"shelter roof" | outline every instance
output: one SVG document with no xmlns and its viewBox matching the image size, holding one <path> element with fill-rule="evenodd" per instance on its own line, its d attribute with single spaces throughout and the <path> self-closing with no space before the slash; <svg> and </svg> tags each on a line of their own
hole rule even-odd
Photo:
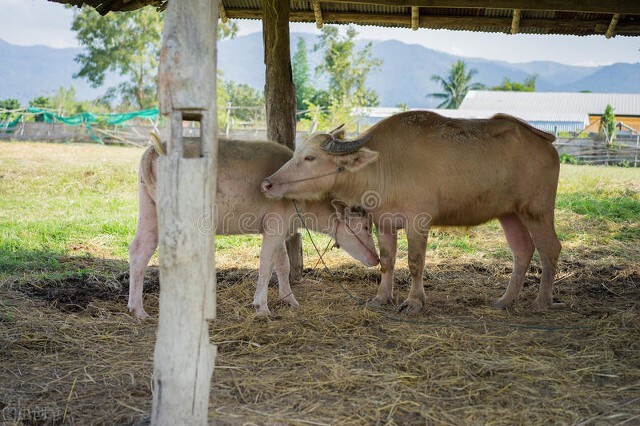
<svg viewBox="0 0 640 426">
<path fill-rule="evenodd" d="M 309 1 L 291 0 L 290 22 L 314 22 L 318 25 L 327 24 L 354 24 L 393 27 L 443 29 L 501 33 L 552 34 L 585 36 L 589 35 L 620 36 L 640 36 L 640 2 L 636 0 L 535 0 L 346 0 L 317 0 Z M 103 14 L 113 11 L 129 11 L 148 5 L 165 8 L 168 0 L 48 0 L 78 6 L 88 4 Z M 221 18 L 261 19 L 263 1 L 259 0 L 221 0 Z"/>
</svg>

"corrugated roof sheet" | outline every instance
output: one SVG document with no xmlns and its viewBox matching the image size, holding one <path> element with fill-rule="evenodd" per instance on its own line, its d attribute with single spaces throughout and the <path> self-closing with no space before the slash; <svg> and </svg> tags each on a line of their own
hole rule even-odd
<svg viewBox="0 0 640 426">
<path fill-rule="evenodd" d="M 566 11 L 557 9 L 568 8 L 579 9 L 583 7 L 580 3 L 560 2 L 546 2 L 544 7 L 556 6 L 556 9 L 542 9 L 535 1 L 527 2 L 515 0 L 511 2 L 482 0 L 473 3 L 476 7 L 467 7 L 471 2 L 437 0 L 433 2 L 424 2 L 425 6 L 419 8 L 419 28 L 463 30 L 469 31 L 510 33 L 514 9 L 522 10 L 518 33 L 532 34 L 591 35 L 605 35 L 611 24 L 614 14 L 619 14 L 613 35 L 640 36 L 640 0 L 619 0 L 615 2 L 586 2 L 583 10 Z M 325 23 L 355 24 L 389 27 L 411 27 L 411 1 L 388 2 L 372 0 L 368 2 L 343 0 L 345 1 L 319 1 Z M 89 4 L 102 13 L 117 10 L 133 10 L 150 3 L 161 8 L 165 8 L 168 0 L 48 0 L 55 2 L 76 5 Z M 228 18 L 261 19 L 262 0 L 222 0 Z M 315 22 L 312 1 L 290 0 L 291 11 L 290 20 L 297 22 Z M 436 7 L 429 7 L 434 2 Z"/>
<path fill-rule="evenodd" d="M 487 119 L 499 113 L 509 114 L 527 121 L 548 121 L 580 123 L 587 125 L 589 122 L 588 114 L 580 112 L 562 112 L 551 115 L 543 111 L 535 111 L 513 110 L 497 109 L 493 110 L 489 109 L 425 109 L 428 111 L 436 113 L 449 118 L 478 119 Z M 403 111 L 401 108 L 385 107 L 372 107 L 368 108 L 353 108 L 352 115 L 357 116 L 379 118 L 384 118 Z"/>
<path fill-rule="evenodd" d="M 499 109 L 492 110 L 488 109 L 479 109 L 475 110 L 467 109 L 464 110 L 460 109 L 455 110 L 447 109 L 429 109 L 431 111 L 450 118 L 462 118 L 485 119 L 489 118 L 498 113 L 508 114 L 519 118 L 528 122 L 538 121 L 539 122 L 560 122 L 581 123 L 585 125 L 589 124 L 588 114 L 577 112 L 565 112 L 549 114 L 544 111 L 527 111 L 521 110 Z"/>
<path fill-rule="evenodd" d="M 559 116 L 566 114 L 583 114 L 601 115 L 608 104 L 612 105 L 615 115 L 640 116 L 640 94 L 575 93 L 541 92 L 477 91 L 470 91 L 465 98 L 459 108 L 461 110 L 486 110 L 499 112 L 538 113 L 548 117 Z"/>
<path fill-rule="evenodd" d="M 564 131 L 571 132 L 581 131 L 589 126 L 589 116 L 585 113 L 576 113 L 572 112 L 549 114 L 544 111 L 523 111 L 503 109 L 494 110 L 484 109 L 473 110 L 449 109 L 427 109 L 427 110 L 449 118 L 470 119 L 487 119 L 498 113 L 505 113 L 521 119 L 541 130 L 552 132 Z M 352 110 L 352 115 L 359 118 L 360 122 L 364 124 L 371 125 L 385 118 L 402 111 L 401 108 L 372 107 L 374 108 L 356 108 Z"/>
</svg>

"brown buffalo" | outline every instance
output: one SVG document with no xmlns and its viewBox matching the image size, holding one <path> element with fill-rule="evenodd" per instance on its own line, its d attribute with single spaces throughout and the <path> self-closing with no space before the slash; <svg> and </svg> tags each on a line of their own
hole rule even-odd
<svg viewBox="0 0 640 426">
<path fill-rule="evenodd" d="M 396 256 L 398 229 L 406 229 L 412 285 L 408 297 L 398 308 L 414 314 L 422 309 L 426 298 L 422 282 L 428 233 L 431 226 L 473 226 L 497 218 L 501 224 L 514 257 L 513 272 L 506 291 L 493 305 L 501 308 L 513 303 L 520 291 L 535 247 L 539 253 L 542 265 L 541 285 L 534 307 L 541 310 L 552 305 L 552 286 L 561 246 L 554 228 L 554 210 L 559 170 L 559 157 L 552 144 L 554 137 L 508 115 L 499 114 L 489 119 L 450 119 L 428 111 L 409 111 L 392 116 L 376 124 L 356 140 L 346 141 L 341 139 L 344 133 L 339 128 L 328 134 L 316 134 L 297 147 L 293 158 L 262 183 L 263 193 L 272 198 L 316 199 L 330 194 L 352 204 L 361 204 L 372 216 L 377 228 L 380 249 L 382 278 L 377 294 L 368 304 L 379 305 L 391 301 L 393 296 L 393 273 Z"/>
</svg>

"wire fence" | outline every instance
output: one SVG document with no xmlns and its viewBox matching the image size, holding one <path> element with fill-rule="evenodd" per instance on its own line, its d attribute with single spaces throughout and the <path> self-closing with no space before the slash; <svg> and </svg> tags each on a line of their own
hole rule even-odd
<svg viewBox="0 0 640 426">
<path fill-rule="evenodd" d="M 149 143 L 149 133 L 162 127 L 162 120 L 155 117 L 136 117 L 115 125 L 108 125 L 101 121 L 79 125 L 69 125 L 50 117 L 48 122 L 34 121 L 26 110 L 0 110 L 0 139 L 39 141 L 78 142 L 97 142 L 109 144 L 125 144 L 145 146 Z M 599 139 L 597 134 L 591 134 L 590 137 L 558 138 L 554 144 L 564 162 L 580 164 L 607 165 L 616 165 L 632 167 L 640 167 L 640 134 L 632 132 L 620 136 L 610 145 Z M 264 106 L 239 106 L 227 105 L 220 129 L 220 135 L 233 139 L 248 140 L 267 140 L 267 130 Z M 312 119 L 308 130 L 300 130 L 296 132 L 296 140 L 302 140 L 318 129 L 318 118 L 322 110 L 317 108 L 309 111 L 298 111 L 298 115 L 305 114 Z M 196 123 L 185 123 L 184 136 L 198 136 L 200 130 Z M 358 126 L 358 134 L 369 126 Z"/>
<path fill-rule="evenodd" d="M 564 162 L 580 164 L 603 165 L 613 165 L 633 167 L 640 167 L 640 135 L 631 135 L 627 137 L 615 139 L 612 145 L 607 146 L 605 142 L 597 139 L 590 138 L 558 139 L 554 144 Z"/>
<path fill-rule="evenodd" d="M 95 114 L 87 112 L 71 115 L 65 115 L 59 111 L 50 109 L 29 107 L 27 108 L 11 110 L 0 108 L 0 139 L 44 141 L 58 141 L 112 143 L 140 145 L 146 144 L 149 134 L 152 130 L 157 129 L 160 118 L 157 109 L 153 109 L 122 113 L 105 114 L 101 113 Z"/>
</svg>

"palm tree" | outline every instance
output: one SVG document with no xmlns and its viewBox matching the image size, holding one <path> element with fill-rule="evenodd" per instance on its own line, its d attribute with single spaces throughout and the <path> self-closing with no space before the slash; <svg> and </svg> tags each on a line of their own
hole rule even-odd
<svg viewBox="0 0 640 426">
<path fill-rule="evenodd" d="M 431 76 L 431 80 L 439 83 L 443 87 L 444 93 L 434 93 L 426 95 L 443 100 L 436 108 L 457 109 L 469 90 L 479 90 L 484 88 L 484 84 L 478 83 L 470 84 L 471 79 L 478 71 L 474 69 L 467 70 L 465 60 L 458 60 L 452 64 L 448 76 L 444 77 L 435 74 Z"/>
</svg>

